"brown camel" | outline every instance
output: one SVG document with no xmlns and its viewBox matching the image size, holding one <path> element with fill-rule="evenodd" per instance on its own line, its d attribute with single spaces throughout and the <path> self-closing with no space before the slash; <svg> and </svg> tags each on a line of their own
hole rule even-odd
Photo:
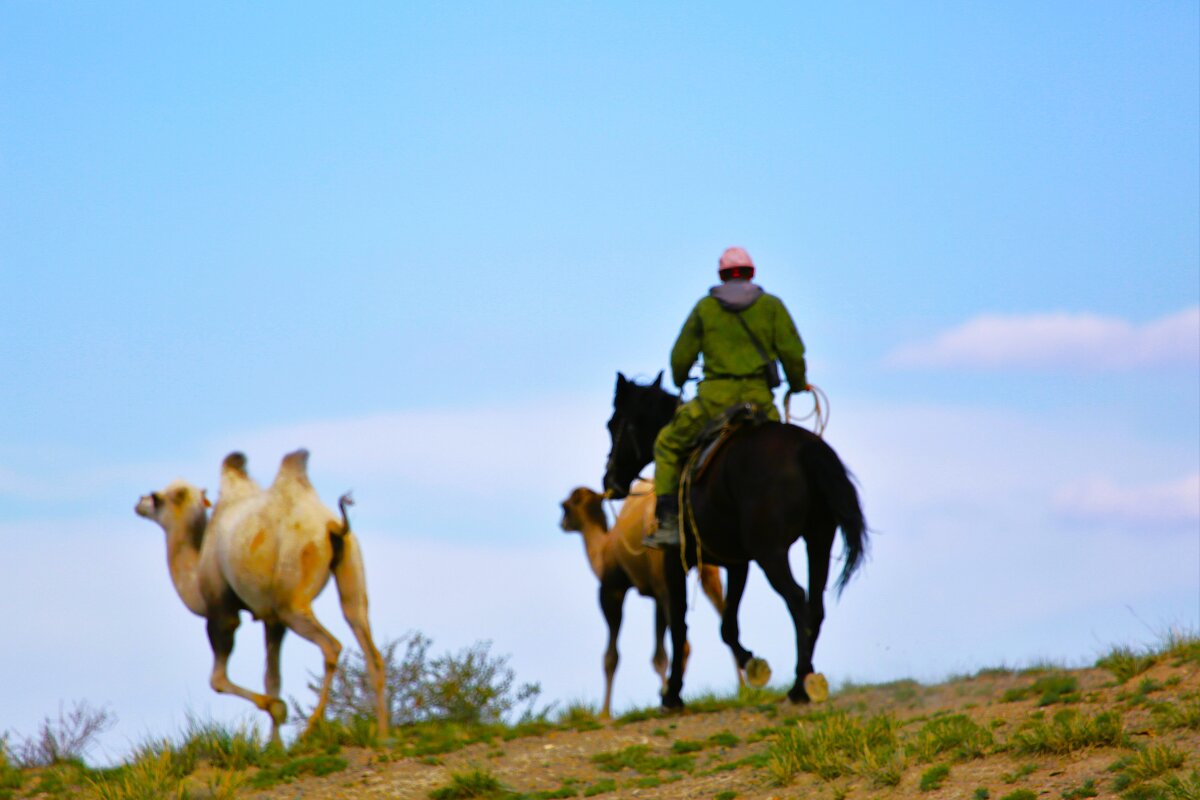
<svg viewBox="0 0 1200 800">
<path fill-rule="evenodd" d="M 604 660 L 606 683 L 601 718 L 610 718 L 613 680 L 619 659 L 617 644 L 625 596 L 630 588 L 655 601 L 656 611 L 655 649 L 651 664 L 665 686 L 669 661 L 663 644 L 667 624 L 666 611 L 668 598 L 662 551 L 646 548 L 640 543 L 655 521 L 653 485 L 639 481 L 625 500 L 611 531 L 602 506 L 603 496 L 585 487 L 577 487 L 562 504 L 563 515 L 560 525 L 563 531 L 582 533 L 588 562 L 600 583 L 599 602 L 609 628 L 609 638 Z M 701 586 L 720 616 L 725 604 L 718 567 L 705 564 L 700 573 Z M 739 669 L 738 678 L 740 685 L 743 677 Z"/>
<path fill-rule="evenodd" d="M 279 727 L 286 719 L 286 706 L 280 698 L 280 651 L 285 632 L 289 629 L 320 647 L 324 657 L 324 677 L 317 706 L 308 721 L 309 728 L 322 719 L 342 645 L 317 621 L 310 606 L 332 574 L 337 584 L 342 610 L 362 649 L 375 693 L 378 732 L 386 737 L 389 721 L 383 661 L 372 639 L 368 619 L 368 604 L 362 555 L 346 515 L 347 495 L 339 499 L 340 519 L 321 502 L 307 476 L 308 451 L 300 450 L 285 456 L 273 485 L 264 490 L 246 474 L 244 454 L 232 453 L 223 461 L 219 499 L 209 520 L 205 492 L 181 480 L 141 498 L 135 512 L 159 524 L 166 533 L 169 569 L 176 591 L 189 610 L 205 619 L 214 660 L 210 683 L 216 692 L 240 695 L 271 715 L 271 740 L 279 742 Z M 231 682 L 225 671 L 243 609 L 264 623 L 266 638 L 265 695 L 250 691 Z"/>
</svg>

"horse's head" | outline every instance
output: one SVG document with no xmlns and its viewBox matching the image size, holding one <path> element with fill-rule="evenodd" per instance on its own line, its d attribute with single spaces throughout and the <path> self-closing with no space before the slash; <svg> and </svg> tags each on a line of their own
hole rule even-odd
<svg viewBox="0 0 1200 800">
<path fill-rule="evenodd" d="M 631 484 L 645 466 L 653 460 L 653 447 L 657 433 L 671 420 L 680 398 L 661 387 L 663 374 L 661 371 L 652 384 L 643 385 L 629 380 L 618 372 L 613 414 L 607 425 L 611 440 L 611 447 L 602 486 L 613 496 L 619 498 L 627 496 Z"/>
</svg>

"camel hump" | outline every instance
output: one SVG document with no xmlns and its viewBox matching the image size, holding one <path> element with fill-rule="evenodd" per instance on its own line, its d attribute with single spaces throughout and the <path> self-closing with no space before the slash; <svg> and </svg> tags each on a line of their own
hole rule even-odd
<svg viewBox="0 0 1200 800">
<path fill-rule="evenodd" d="M 247 461 L 245 454 L 239 451 L 234 451 L 227 455 L 222 463 L 222 472 L 228 471 L 236 473 L 243 477 L 249 477 L 246 469 Z"/>
<path fill-rule="evenodd" d="M 239 451 L 235 451 L 226 456 L 222 463 L 219 500 L 224 503 L 234 502 L 251 495 L 258 490 L 258 486 L 249 476 L 246 468 L 247 460 L 245 454 Z"/>
<path fill-rule="evenodd" d="M 307 474 L 307 466 L 310 452 L 306 449 L 302 448 L 284 456 L 275 482 L 288 480 L 297 482 L 305 486 L 311 486 Z"/>
</svg>

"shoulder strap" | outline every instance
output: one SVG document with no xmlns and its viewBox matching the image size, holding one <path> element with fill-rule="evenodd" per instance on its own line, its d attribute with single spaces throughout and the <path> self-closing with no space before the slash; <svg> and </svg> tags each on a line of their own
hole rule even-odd
<svg viewBox="0 0 1200 800">
<path fill-rule="evenodd" d="M 735 315 L 746 332 L 758 353 L 765 363 L 769 363 L 774 360 L 769 356 L 760 342 L 743 318 L 741 311 L 736 311 Z"/>
</svg>

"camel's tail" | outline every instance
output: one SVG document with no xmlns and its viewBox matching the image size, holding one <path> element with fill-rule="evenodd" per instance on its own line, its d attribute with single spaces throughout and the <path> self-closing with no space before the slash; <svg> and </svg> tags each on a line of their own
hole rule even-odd
<svg viewBox="0 0 1200 800">
<path fill-rule="evenodd" d="M 341 513 L 341 522 L 340 526 L 333 522 L 329 523 L 328 528 L 329 536 L 332 547 L 332 557 L 330 567 L 334 572 L 335 576 L 338 575 L 338 569 L 345 556 L 347 538 L 351 532 L 351 528 L 347 508 L 354 504 L 351 493 L 347 492 L 338 499 L 338 506 Z"/>
<path fill-rule="evenodd" d="M 342 523 L 341 528 L 335 531 L 331 529 L 331 533 L 337 536 L 345 536 L 351 532 L 351 527 L 348 516 L 347 508 L 355 504 L 351 492 L 347 492 L 340 497 L 338 501 L 338 505 L 342 518 Z"/>
<path fill-rule="evenodd" d="M 816 440 L 808 443 L 801 451 L 801 459 L 807 473 L 830 508 L 844 538 L 845 550 L 843 569 L 835 584 L 839 596 L 850 578 L 861 564 L 866 553 L 868 542 L 868 531 L 857 492 L 852 477 L 833 449 L 822 440 Z"/>
</svg>

